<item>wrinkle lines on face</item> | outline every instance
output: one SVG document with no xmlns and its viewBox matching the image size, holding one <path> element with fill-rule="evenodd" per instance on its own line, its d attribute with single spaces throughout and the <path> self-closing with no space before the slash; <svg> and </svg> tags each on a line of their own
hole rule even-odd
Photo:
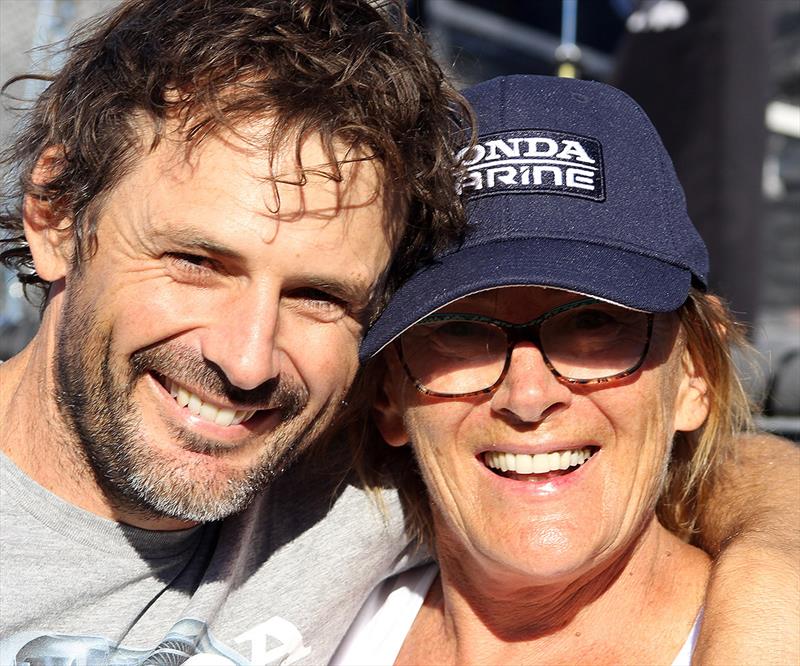
<svg viewBox="0 0 800 666">
<path fill-rule="evenodd" d="M 279 409 L 283 419 L 291 419 L 301 413 L 308 400 L 308 390 L 295 381 L 283 376 L 275 377 L 252 389 L 243 389 L 232 384 L 218 366 L 202 357 L 201 353 L 175 343 L 167 343 L 135 352 L 131 357 L 131 364 L 134 372 L 133 381 L 151 370 L 164 377 L 189 387 L 201 389 L 211 396 L 218 396 L 237 406 L 259 409 Z"/>
<path fill-rule="evenodd" d="M 56 372 L 56 400 L 78 438 L 75 454 L 85 460 L 95 479 L 113 505 L 127 514 L 150 518 L 167 516 L 196 521 L 216 520 L 244 508 L 271 477 L 296 455 L 296 417 L 304 412 L 308 393 L 287 382 L 269 382 L 251 391 L 239 391 L 238 398 L 270 403 L 289 414 L 270 435 L 270 442 L 245 469 L 229 470 L 222 479 L 198 459 L 166 457 L 144 439 L 142 432 L 142 415 L 134 398 L 140 379 L 152 369 L 147 362 L 152 362 L 164 371 L 177 370 L 185 379 L 191 377 L 218 392 L 235 393 L 236 389 L 227 384 L 214 369 L 198 363 L 195 353 L 171 348 L 152 348 L 136 354 L 137 360 L 118 368 L 113 353 L 114 328 L 101 326 L 92 305 L 86 302 L 80 286 L 73 283 L 62 313 L 62 325 L 59 333 Z M 222 449 L 214 442 L 171 424 L 168 429 L 190 452 L 212 454 Z M 303 424 L 303 430 L 308 430 L 311 424 Z"/>
<path fill-rule="evenodd" d="M 652 347 L 640 370 L 614 383 L 585 386 L 569 385 L 572 399 L 563 409 L 545 414 L 543 418 L 511 421 L 491 408 L 491 398 L 437 399 L 422 395 L 410 384 L 398 363 L 390 362 L 394 400 L 415 451 L 432 503 L 438 540 L 446 535 L 453 548 L 448 561 L 472 560 L 481 571 L 477 580 L 495 579 L 495 588 L 509 590 L 528 581 L 538 585 L 573 584 L 594 567 L 603 567 L 654 521 L 654 510 L 666 473 L 682 350 L 675 346 L 678 319 L 671 315 L 656 315 Z M 552 479 L 520 479 L 489 475 L 479 453 L 493 450 L 529 454 L 590 446 L 595 450 L 587 464 L 549 484 Z M 576 298 L 568 292 L 531 287 L 499 289 L 453 302 L 447 310 L 494 316 L 510 321 L 527 322 L 553 306 Z M 524 365 L 518 379 L 523 385 L 546 371 L 540 358 L 535 374 L 526 375 Z"/>
</svg>

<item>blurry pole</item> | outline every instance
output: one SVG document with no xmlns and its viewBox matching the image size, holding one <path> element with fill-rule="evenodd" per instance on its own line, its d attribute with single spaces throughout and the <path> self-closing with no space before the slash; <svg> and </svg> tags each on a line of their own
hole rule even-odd
<svg viewBox="0 0 800 666">
<path fill-rule="evenodd" d="M 581 51 L 577 44 L 577 24 L 578 0 L 562 0 L 561 35 L 561 41 L 555 52 L 555 58 L 558 63 L 557 76 L 564 78 L 576 78 L 580 76 L 579 66 L 581 58 Z"/>
</svg>

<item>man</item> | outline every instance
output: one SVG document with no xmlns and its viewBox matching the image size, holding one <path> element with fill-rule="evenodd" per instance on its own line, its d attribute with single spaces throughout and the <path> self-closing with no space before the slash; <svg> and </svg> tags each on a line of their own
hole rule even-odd
<svg viewBox="0 0 800 666">
<path fill-rule="evenodd" d="M 318 470 L 289 464 L 331 425 L 356 370 L 359 335 L 381 296 L 460 230 L 449 138 L 466 113 L 418 35 L 393 11 L 379 12 L 363 0 L 129 0 L 74 41 L 67 63 L 40 98 L 11 158 L 21 172 L 20 209 L 4 213 L 4 262 L 22 268 L 24 282 L 46 289 L 42 325 L 31 345 L 0 368 L 2 436 L 0 663 L 30 663 L 68 657 L 82 663 L 324 663 L 375 581 L 411 562 L 392 494 L 385 524 L 360 489 L 329 470 L 347 463 L 347 450 L 333 444 Z M 714 543 L 734 529 L 736 511 Z"/>
<path fill-rule="evenodd" d="M 410 266 L 457 230 L 450 136 L 464 111 L 419 35 L 361 0 L 253 2 L 131 0 L 87 30 L 71 47 L 71 58 L 40 99 L 14 151 L 22 178 L 21 210 L 6 212 L 4 259 L 32 269 L 23 279 L 48 293 L 40 330 L 29 347 L 2 367 L 3 524 L 2 621 L 5 660 L 34 661 L 65 653 L 115 663 L 165 650 L 225 654 L 236 663 L 300 659 L 324 661 L 364 594 L 403 548 L 398 533 L 385 551 L 381 529 L 350 532 L 346 545 L 324 527 L 283 551 L 279 547 L 325 515 L 330 494 L 320 479 L 317 498 L 304 487 L 286 515 L 268 516 L 281 503 L 254 497 L 332 422 L 356 371 L 359 338 L 384 284 L 400 279 L 402 270 L 386 271 L 396 248 L 398 266 Z M 354 576 L 357 564 L 376 571 L 346 588 L 353 595 L 342 604 L 331 577 Z M 341 506 L 356 513 L 362 504 L 348 495 Z M 250 506 L 250 512 L 221 524 L 213 523 Z M 268 553 L 274 566 L 256 573 Z"/>
</svg>

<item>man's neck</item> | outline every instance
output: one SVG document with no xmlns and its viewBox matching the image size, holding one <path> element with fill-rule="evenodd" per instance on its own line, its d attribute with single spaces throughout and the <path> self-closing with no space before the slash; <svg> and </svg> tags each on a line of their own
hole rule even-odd
<svg viewBox="0 0 800 666">
<path fill-rule="evenodd" d="M 55 346 L 46 317 L 44 322 L 31 342 L 19 353 L 0 366 L 0 448 L 18 467 L 39 484 L 63 498 L 64 493 L 56 491 L 56 487 L 68 482 L 77 482 L 74 472 L 75 461 L 65 459 L 68 450 L 74 447 L 67 445 L 67 429 L 56 405 L 52 367 L 53 350 Z M 82 486 L 85 479 L 80 479 Z"/>
</svg>

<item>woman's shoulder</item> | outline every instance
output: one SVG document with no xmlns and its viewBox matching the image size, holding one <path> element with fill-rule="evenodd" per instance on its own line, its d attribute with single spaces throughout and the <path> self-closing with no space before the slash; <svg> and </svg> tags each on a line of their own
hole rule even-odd
<svg viewBox="0 0 800 666">
<path fill-rule="evenodd" d="M 701 608 L 696 618 L 688 636 L 676 658 L 673 661 L 671 666 L 690 666 L 694 650 L 699 634 L 702 623 L 703 613 L 703 609 Z"/>
<path fill-rule="evenodd" d="M 372 591 L 345 635 L 331 662 L 331 666 L 392 666 L 438 572 L 436 563 L 427 563 L 402 572 L 385 579 Z"/>
</svg>

